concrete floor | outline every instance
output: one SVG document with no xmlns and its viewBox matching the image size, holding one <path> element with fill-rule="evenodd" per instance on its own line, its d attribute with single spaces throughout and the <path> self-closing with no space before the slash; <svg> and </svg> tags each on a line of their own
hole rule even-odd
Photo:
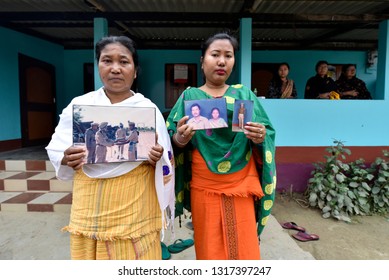
<svg viewBox="0 0 389 280">
<path fill-rule="evenodd" d="M 66 260 L 70 259 L 69 246 L 69 234 L 65 232 L 61 232 L 61 228 L 67 224 L 69 217 L 69 213 L 0 212 L 0 260 Z M 271 216 L 261 238 L 261 249 L 262 259 L 269 260 L 307 260 L 314 259 L 310 253 L 303 251 L 289 235 L 279 224 L 275 218 Z M 168 231 L 165 237 L 165 244 L 170 245 L 176 238 L 187 239 L 193 237 L 193 232 L 184 226 L 178 228 L 178 219 L 176 219 L 176 233 L 174 238 Z M 178 254 L 172 254 L 171 260 L 195 260 L 194 246 L 188 249 Z M 184 225 L 189 220 L 182 220 Z"/>
<path fill-rule="evenodd" d="M 38 212 L 0 211 L 0 260 L 66 260 L 70 259 L 69 246 L 69 234 L 65 232 L 61 232 L 61 228 L 67 224 L 69 219 L 69 212 Z M 309 252 L 305 251 L 298 246 L 295 240 L 291 238 L 288 232 L 282 228 L 276 219 L 271 215 L 268 223 L 261 237 L 261 251 L 262 259 L 269 260 L 309 260 L 314 258 Z M 48 160 L 47 154 L 44 146 L 37 146 L 4 152 L 0 152 L 0 160 Z M 166 245 L 169 245 L 179 238 L 186 239 L 193 237 L 193 232 L 183 225 L 190 220 L 183 220 L 181 229 L 178 225 L 178 218 L 175 225 L 176 231 L 174 236 L 167 232 L 164 241 Z M 178 254 L 172 254 L 172 260 L 195 260 L 194 246 L 188 249 Z"/>
</svg>

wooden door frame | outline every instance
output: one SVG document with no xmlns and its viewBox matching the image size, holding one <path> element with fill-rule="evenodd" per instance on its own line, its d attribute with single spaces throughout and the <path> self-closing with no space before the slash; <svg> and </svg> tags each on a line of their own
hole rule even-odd
<svg viewBox="0 0 389 280">
<path fill-rule="evenodd" d="M 36 140 L 30 140 L 28 135 L 28 109 L 33 109 L 39 111 L 51 111 L 53 125 L 56 123 L 56 88 L 55 67 L 48 63 L 26 55 L 18 52 L 19 78 L 20 109 L 20 116 L 21 141 L 22 147 L 26 147 L 31 146 L 47 144 L 50 139 L 43 138 Z M 52 105 L 42 104 L 28 104 L 27 99 L 27 88 L 26 75 L 25 70 L 30 66 L 36 66 L 44 69 L 48 71 L 51 75 L 52 93 L 54 100 Z"/>
</svg>

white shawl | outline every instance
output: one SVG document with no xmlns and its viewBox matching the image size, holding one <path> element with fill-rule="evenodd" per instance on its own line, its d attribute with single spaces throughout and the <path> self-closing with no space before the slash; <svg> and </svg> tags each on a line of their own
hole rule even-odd
<svg viewBox="0 0 389 280">
<path fill-rule="evenodd" d="M 165 149 L 162 158 L 157 162 L 155 172 L 155 182 L 158 199 L 162 213 L 162 222 L 163 226 L 162 230 L 161 239 L 164 239 L 164 229 L 170 228 L 172 231 L 174 226 L 175 206 L 174 179 L 174 164 L 173 151 L 163 116 L 156 105 L 140 93 L 136 93 L 131 97 L 119 103 L 111 104 L 102 87 L 96 91 L 93 91 L 81 96 L 74 98 L 68 106 L 63 110 L 58 124 L 50 142 L 46 148 L 49 158 L 55 169 L 57 178 L 61 180 L 72 180 L 74 173 L 73 169 L 60 164 L 65 150 L 72 145 L 73 126 L 72 113 L 73 104 L 82 105 L 128 106 L 137 107 L 152 107 L 156 108 L 156 131 L 158 135 L 158 143 Z M 88 177 L 95 178 L 109 178 L 122 175 L 130 171 L 138 166 L 141 162 L 125 162 L 121 163 L 115 163 L 92 165 L 84 165 L 83 170 Z M 164 166 L 167 173 L 163 174 Z"/>
</svg>

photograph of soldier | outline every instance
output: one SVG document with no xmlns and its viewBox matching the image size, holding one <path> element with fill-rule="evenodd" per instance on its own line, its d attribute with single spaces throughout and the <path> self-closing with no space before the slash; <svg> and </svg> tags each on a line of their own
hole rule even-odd
<svg viewBox="0 0 389 280">
<path fill-rule="evenodd" d="M 107 122 L 103 122 L 99 124 L 99 129 L 96 133 L 95 140 L 96 138 L 96 163 L 103 163 L 107 162 L 106 158 L 107 154 L 107 147 L 110 147 L 114 145 L 114 141 L 110 139 L 109 140 L 107 128 L 108 124 Z"/>
<path fill-rule="evenodd" d="M 139 132 L 138 132 L 134 122 L 129 122 L 131 121 L 128 122 L 129 126 L 129 134 L 126 138 L 129 144 L 128 149 L 128 159 L 131 161 L 135 161 L 137 158 L 137 147 Z"/>
<path fill-rule="evenodd" d="M 244 103 L 240 103 L 240 107 L 238 113 L 239 128 L 243 130 L 244 128 L 244 119 L 246 108 L 245 110 Z"/>
<path fill-rule="evenodd" d="M 233 117 L 232 122 L 232 131 L 237 132 L 244 132 L 245 130 L 245 125 L 252 120 L 253 110 L 253 101 L 251 100 L 235 100 L 234 105 Z"/>
<path fill-rule="evenodd" d="M 85 134 L 85 142 L 88 154 L 87 155 L 87 163 L 95 163 L 96 153 L 96 141 L 95 136 L 99 126 L 99 124 L 95 122 L 92 122 L 90 128 L 86 129 Z"/>
<path fill-rule="evenodd" d="M 150 150 L 156 143 L 156 109 L 152 107 L 107 106 L 87 105 L 73 105 L 73 145 L 78 146 L 84 146 L 87 152 L 85 159 L 85 164 L 111 163 L 129 161 L 148 161 L 148 154 Z M 86 140 L 82 142 L 78 141 L 78 134 L 85 135 Z M 95 149 L 92 148 L 95 144 Z"/>
<path fill-rule="evenodd" d="M 117 159 L 123 160 L 125 159 L 123 154 L 124 150 L 125 141 L 126 135 L 126 130 L 124 127 L 123 123 L 120 123 L 118 128 L 115 133 L 115 143 L 117 146 Z"/>
</svg>

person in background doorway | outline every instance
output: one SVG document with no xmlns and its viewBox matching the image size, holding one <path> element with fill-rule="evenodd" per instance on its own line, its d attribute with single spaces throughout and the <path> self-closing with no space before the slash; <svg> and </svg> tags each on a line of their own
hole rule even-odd
<svg viewBox="0 0 389 280">
<path fill-rule="evenodd" d="M 365 82 L 360 79 L 356 77 L 356 64 L 346 64 L 342 66 L 342 72 L 339 78 L 336 82 L 341 98 L 342 99 L 372 99 L 371 95 L 369 91 L 366 86 Z"/>
<path fill-rule="evenodd" d="M 331 92 L 338 92 L 337 86 L 334 80 L 327 76 L 328 70 L 328 61 L 318 61 L 315 67 L 316 75 L 308 79 L 305 89 L 305 99 L 330 99 Z"/>
<path fill-rule="evenodd" d="M 288 78 L 290 67 L 288 63 L 284 62 L 278 66 L 278 70 L 276 75 L 274 75 L 274 76 L 270 82 L 267 95 L 268 98 L 273 98 L 286 99 L 297 98 L 297 92 L 294 81 Z"/>
</svg>

